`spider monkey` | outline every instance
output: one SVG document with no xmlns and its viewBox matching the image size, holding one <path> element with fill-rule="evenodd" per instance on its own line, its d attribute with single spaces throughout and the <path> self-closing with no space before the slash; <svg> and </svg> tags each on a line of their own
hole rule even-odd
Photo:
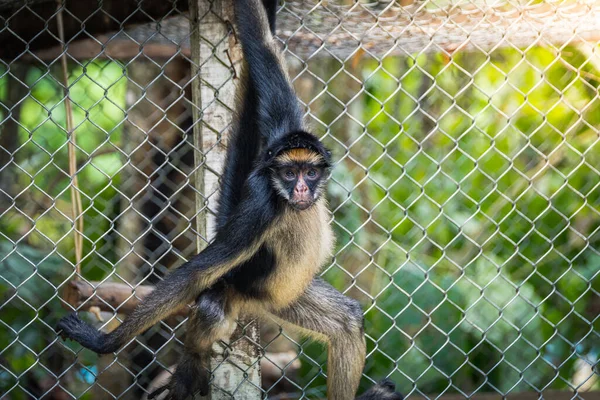
<svg viewBox="0 0 600 400">
<path fill-rule="evenodd" d="M 331 165 L 330 153 L 314 135 L 308 132 L 303 122 L 303 113 L 287 74 L 282 55 L 274 39 L 277 0 L 235 0 L 235 19 L 244 59 L 233 130 L 230 137 L 219 197 L 215 240 L 200 253 L 169 274 L 135 309 L 118 328 L 106 334 L 83 322 L 75 313 L 61 319 L 57 327 L 62 337 L 72 339 L 100 354 L 114 352 L 138 335 L 180 308 L 192 303 L 185 341 L 186 350 L 169 383 L 151 394 L 152 399 L 168 389 L 167 399 L 182 400 L 195 393 L 207 395 L 209 384 L 209 360 L 213 342 L 230 336 L 239 313 L 269 315 L 285 326 L 292 326 L 328 344 L 328 400 L 348 400 L 354 397 L 363 370 L 366 350 L 363 328 L 363 312 L 358 302 L 343 295 L 316 275 L 332 254 L 334 236 L 328 221 L 328 206 L 323 194 Z M 363 400 L 383 399 L 382 394 L 394 391 L 382 382 L 362 396 Z"/>
</svg>

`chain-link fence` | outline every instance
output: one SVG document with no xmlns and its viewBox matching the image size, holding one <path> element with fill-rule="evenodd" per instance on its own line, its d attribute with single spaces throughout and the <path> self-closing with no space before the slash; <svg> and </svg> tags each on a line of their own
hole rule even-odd
<svg viewBox="0 0 600 400">
<path fill-rule="evenodd" d="M 410 398 L 486 398 L 484 393 L 520 398 L 590 398 L 599 387 L 597 364 L 600 354 L 600 2 L 594 1 L 403 1 L 370 3 L 286 2 L 280 7 L 278 32 L 295 85 L 313 129 L 333 151 L 336 162 L 329 190 L 333 226 L 338 237 L 334 259 L 322 272 L 326 280 L 364 305 L 368 355 L 361 390 L 389 375 Z M 0 0 L 0 395 L 1 399 L 139 398 L 168 378 L 182 349 L 185 315 L 174 316 L 151 329 L 118 353 L 100 357 L 74 343 L 59 341 L 52 327 L 72 307 L 85 311 L 89 321 L 113 329 L 155 282 L 210 241 L 217 184 L 230 119 L 239 55 L 230 22 L 231 4 L 227 1 L 90 1 Z M 227 347 L 214 364 L 213 398 L 325 398 L 326 354 L 322 347 L 268 321 L 261 325 L 259 342 L 256 323 L 243 320 L 230 345 L 251 352 L 244 367 L 231 361 Z M 220 379 L 240 371 L 242 384 Z M 262 380 L 253 372 L 260 363 Z"/>
</svg>

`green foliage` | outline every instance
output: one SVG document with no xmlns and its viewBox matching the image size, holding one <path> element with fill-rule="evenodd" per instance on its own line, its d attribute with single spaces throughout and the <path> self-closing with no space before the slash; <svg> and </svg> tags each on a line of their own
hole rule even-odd
<svg viewBox="0 0 600 400">
<path fill-rule="evenodd" d="M 15 156 L 19 167 L 17 171 L 18 187 L 26 190 L 16 200 L 16 204 L 27 201 L 40 205 L 33 210 L 28 209 L 25 213 L 15 212 L 13 222 L 1 227 L 6 239 L 16 240 L 20 238 L 23 225 L 35 228 L 26 236 L 28 242 L 40 248 L 53 248 L 53 243 L 57 243 L 59 253 L 72 260 L 74 255 L 71 216 L 71 199 L 65 112 L 64 95 L 59 83 L 45 72 L 33 68 L 27 76 L 26 84 L 31 88 L 31 94 L 22 104 L 20 139 L 22 145 Z M 116 63 L 96 62 L 72 69 L 69 81 L 77 146 L 76 153 L 78 165 L 79 189 L 82 195 L 85 230 L 83 271 L 93 270 L 94 259 L 97 253 L 109 260 L 115 260 L 114 250 L 104 246 L 106 233 L 111 227 L 111 221 L 102 215 L 111 215 L 112 200 L 116 195 L 120 180 L 119 172 L 126 160 L 117 150 L 121 144 L 121 126 L 124 116 L 126 80 L 123 68 Z M 99 278 L 105 275 L 105 271 L 90 271 L 90 278 Z M 24 215 L 31 217 L 34 221 L 25 221 Z M 86 258 L 93 251 L 95 256 Z"/>
<path fill-rule="evenodd" d="M 578 358 L 591 360 L 600 353 L 594 304 L 599 298 L 600 155 L 597 128 L 600 124 L 599 82 L 582 77 L 564 63 L 596 76 L 600 75 L 576 48 L 567 48 L 559 55 L 565 63 L 556 62 L 557 53 L 545 48 L 532 48 L 525 53 L 512 49 L 495 50 L 491 56 L 474 53 L 387 58 L 381 63 L 364 56 L 358 67 L 333 61 L 310 68 L 325 83 L 327 91 L 311 104 L 312 112 L 332 132 L 325 140 L 339 159 L 330 189 L 338 243 L 334 264 L 324 274 L 330 282 L 363 302 L 369 355 L 365 373 L 376 380 L 390 374 L 405 394 L 417 387 L 422 392 L 524 390 L 546 387 L 564 390 L 574 375 Z M 32 94 L 23 105 L 19 149 L 16 155 L 18 195 L 14 207 L 0 220 L 0 298 L 4 299 L 0 329 L 0 346 L 10 363 L 0 375 L 0 389 L 11 388 L 20 374 L 34 366 L 36 357 L 54 337 L 50 330 L 58 308 L 55 289 L 71 275 L 74 258 L 63 94 L 57 82 L 44 72 L 32 71 L 26 79 Z M 120 148 L 126 80 L 122 65 L 96 62 L 71 70 L 70 86 L 78 146 L 79 182 L 85 212 L 84 277 L 97 280 L 109 274 L 116 257 L 109 233 L 117 213 L 122 168 L 127 158 L 114 149 Z M 307 343 L 303 347 L 305 386 L 310 385 L 312 397 L 324 396 L 324 378 L 314 377 L 326 360 L 322 346 Z M 342 66 L 348 74 L 336 74 Z"/>
<path fill-rule="evenodd" d="M 406 393 L 416 386 L 425 393 L 452 390 L 451 384 L 467 392 L 478 389 L 503 391 L 550 387 L 565 390 L 575 371 L 575 353 L 584 359 L 600 352 L 597 334 L 590 331 L 594 317 L 592 301 L 597 302 L 600 211 L 598 166 L 600 162 L 597 128 L 600 105 L 597 96 L 598 82 L 582 78 L 557 60 L 555 52 L 539 47 L 525 52 L 510 49 L 494 52 L 491 58 L 473 53 L 454 55 L 451 60 L 438 55 L 421 55 L 409 60 L 391 56 L 382 62 L 366 61 L 358 72 L 366 84 L 347 112 L 364 123 L 364 129 L 349 121 L 332 128 L 332 136 L 345 128 L 347 150 L 332 140 L 330 144 L 342 160 L 334 173 L 333 202 L 340 250 L 335 263 L 359 276 L 349 283 L 348 275 L 335 267 L 326 274 L 341 290 L 354 283 L 375 299 L 365 315 L 370 355 L 365 374 L 377 378 L 391 374 Z M 566 62 L 598 76 L 575 47 L 560 55 Z M 315 109 L 336 113 L 326 101 L 314 103 Z M 340 86 L 327 88 L 343 98 Z M 371 262 L 364 253 L 374 254 Z M 564 380 L 555 379 L 555 370 Z"/>
<path fill-rule="evenodd" d="M 4 367 L 0 372 L 0 393 L 14 386 L 18 380 L 40 382 L 51 377 L 48 371 L 37 363 L 37 357 L 50 357 L 54 351 L 47 348 L 56 338 L 53 327 L 63 313 L 56 292 L 73 274 L 74 253 L 71 203 L 64 97 L 60 84 L 45 71 L 31 69 L 25 82 L 31 89 L 31 93 L 22 104 L 19 148 L 13 157 L 17 166 L 14 171 L 16 197 L 14 204 L 0 219 L 0 345 Z M 124 115 L 126 81 L 123 68 L 116 63 L 96 62 L 72 69 L 69 81 L 77 144 L 79 188 L 82 194 L 85 226 L 84 255 L 82 269 L 87 279 L 98 279 L 105 276 L 110 267 L 104 260 L 115 260 L 116 256 L 113 244 L 107 238 L 113 223 L 105 216 L 115 216 L 114 203 L 120 181 L 119 171 L 125 160 L 116 150 L 121 144 L 121 126 Z M 17 390 L 11 390 L 12 399 L 26 399 L 28 395 Z M 86 353 L 81 360 L 90 362 L 95 356 Z M 6 87 L 5 82 L 0 82 L 0 88 Z M 101 149 L 102 155 L 94 155 Z"/>
</svg>

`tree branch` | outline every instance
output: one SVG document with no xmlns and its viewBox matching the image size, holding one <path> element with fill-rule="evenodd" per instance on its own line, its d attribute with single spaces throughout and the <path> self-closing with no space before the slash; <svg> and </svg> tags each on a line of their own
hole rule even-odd
<svg viewBox="0 0 600 400">
<path fill-rule="evenodd" d="M 77 295 L 69 304 L 74 308 L 78 308 L 82 306 L 81 311 L 87 311 L 92 307 L 97 307 L 102 311 L 111 312 L 115 311 L 122 314 L 130 314 L 143 298 L 154 290 L 154 286 L 140 285 L 132 289 L 130 285 L 113 282 L 87 282 L 80 280 L 74 280 L 68 283 Z M 176 315 L 186 316 L 190 308 L 184 307 L 177 311 Z"/>
</svg>

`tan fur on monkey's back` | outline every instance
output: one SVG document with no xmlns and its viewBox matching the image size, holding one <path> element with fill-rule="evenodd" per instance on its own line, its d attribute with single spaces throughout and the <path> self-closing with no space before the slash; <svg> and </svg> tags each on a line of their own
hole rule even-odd
<svg viewBox="0 0 600 400">
<path fill-rule="evenodd" d="M 327 202 L 324 198 L 320 198 L 313 206 L 306 210 L 300 212 L 289 208 L 285 211 L 278 222 L 273 224 L 274 228 L 270 233 L 265 244 L 275 253 L 277 265 L 272 274 L 268 277 L 265 285 L 276 307 L 282 308 L 290 304 L 302 294 L 322 267 L 331 257 L 335 239 L 333 232 L 329 223 L 330 217 Z"/>
</svg>

